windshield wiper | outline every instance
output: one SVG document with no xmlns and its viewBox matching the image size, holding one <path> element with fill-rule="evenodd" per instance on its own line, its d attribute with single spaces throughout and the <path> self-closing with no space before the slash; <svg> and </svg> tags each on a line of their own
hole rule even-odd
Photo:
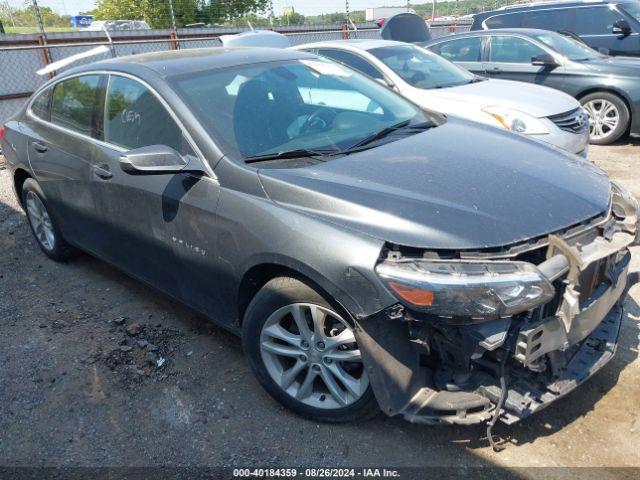
<svg viewBox="0 0 640 480">
<path fill-rule="evenodd" d="M 297 149 L 293 150 L 288 150 L 246 157 L 244 160 L 247 163 L 254 163 L 264 161 L 282 159 L 289 159 L 305 157 L 320 157 L 333 155 L 341 153 L 341 150 L 327 149 L 320 149 L 316 150 L 310 149 Z"/>
<path fill-rule="evenodd" d="M 366 146 L 373 142 L 382 138 L 398 130 L 404 129 L 408 130 L 419 129 L 427 129 L 433 127 L 434 123 L 429 121 L 412 124 L 410 119 L 397 124 L 384 128 L 367 137 L 341 152 L 342 153 L 350 153 L 361 150 Z"/>
</svg>

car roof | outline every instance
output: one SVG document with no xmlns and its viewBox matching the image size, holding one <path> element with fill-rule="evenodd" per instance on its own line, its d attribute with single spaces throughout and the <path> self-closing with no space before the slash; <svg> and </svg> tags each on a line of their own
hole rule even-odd
<svg viewBox="0 0 640 480">
<path fill-rule="evenodd" d="M 506 13 L 526 11 L 558 7 L 566 7 L 592 5 L 622 4 L 627 3 L 633 3 L 638 0 L 554 0 L 550 1 L 525 3 L 506 6 L 493 10 L 479 13 L 474 16 L 474 20 L 482 20 L 495 15 Z"/>
<path fill-rule="evenodd" d="M 393 40 L 371 39 L 353 39 L 349 40 L 333 40 L 309 43 L 299 46 L 295 48 L 323 48 L 331 47 L 338 48 L 351 47 L 356 49 L 365 51 L 385 47 L 396 45 L 408 45 L 404 42 L 394 41 Z"/>
<path fill-rule="evenodd" d="M 160 76 L 165 77 L 244 65 L 310 58 L 316 58 L 310 54 L 287 49 L 246 47 L 216 47 L 209 48 L 163 51 L 116 58 L 97 62 L 71 70 L 67 73 L 78 73 L 83 71 L 101 69 L 135 73 L 142 67 L 153 71 Z"/>
</svg>

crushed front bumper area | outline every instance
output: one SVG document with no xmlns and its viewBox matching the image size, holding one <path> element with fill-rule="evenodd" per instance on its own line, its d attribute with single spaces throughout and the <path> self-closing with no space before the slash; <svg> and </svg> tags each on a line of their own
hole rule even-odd
<svg viewBox="0 0 640 480">
<path fill-rule="evenodd" d="M 475 324 L 458 324 L 422 317 L 399 305 L 358 322 L 356 335 L 375 395 L 383 411 L 390 416 L 399 415 L 414 423 L 437 424 L 470 424 L 488 421 L 498 412 L 501 422 L 511 424 L 540 410 L 577 387 L 605 365 L 615 353 L 623 315 L 622 304 L 629 288 L 639 280 L 638 273 L 629 273 L 630 253 L 627 247 L 636 241 L 632 232 L 616 231 L 589 238 L 587 243 L 584 238 L 567 242 L 557 237 L 549 236 L 546 260 L 537 266 L 556 286 L 557 296 L 548 304 L 524 314 Z M 507 380 L 501 412 L 495 410 L 503 393 L 500 380 Z"/>
</svg>

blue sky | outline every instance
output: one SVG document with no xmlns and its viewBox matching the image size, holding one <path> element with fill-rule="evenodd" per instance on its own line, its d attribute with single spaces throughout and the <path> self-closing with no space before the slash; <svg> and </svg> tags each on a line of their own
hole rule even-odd
<svg viewBox="0 0 640 480">
<path fill-rule="evenodd" d="M 345 0 L 274 0 L 274 8 L 277 16 L 282 11 L 283 6 L 293 5 L 298 12 L 304 15 L 317 15 L 323 13 L 327 13 L 344 10 L 345 6 Z M 51 7 L 58 12 L 73 15 L 79 12 L 93 9 L 96 2 L 93 0 L 38 0 L 39 5 Z M 378 7 L 384 5 L 406 5 L 406 1 L 400 0 L 349 0 L 350 10 L 360 10 L 370 7 Z M 0 3 L 8 3 L 14 6 L 22 6 L 25 2 L 22 0 L 0 0 Z M 424 0 L 422 0 L 416 3 L 424 3 Z M 181 0 L 173 0 L 177 2 Z"/>
</svg>

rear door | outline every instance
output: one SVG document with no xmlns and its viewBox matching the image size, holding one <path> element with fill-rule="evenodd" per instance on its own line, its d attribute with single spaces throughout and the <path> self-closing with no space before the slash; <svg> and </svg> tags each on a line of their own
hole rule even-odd
<svg viewBox="0 0 640 480">
<path fill-rule="evenodd" d="M 444 58 L 455 63 L 464 68 L 476 74 L 481 75 L 484 73 L 482 59 L 485 40 L 481 35 L 476 37 L 465 37 L 458 39 L 450 40 L 427 47 L 432 51 L 438 54 Z"/>
<path fill-rule="evenodd" d="M 532 58 L 539 55 L 548 54 L 546 50 L 526 38 L 507 35 L 492 35 L 490 41 L 488 59 L 484 64 L 484 71 L 487 76 L 498 79 L 520 81 L 544 85 L 549 87 L 561 89 L 564 69 L 562 66 L 554 68 L 532 65 Z"/>
<path fill-rule="evenodd" d="M 30 122 L 25 123 L 25 132 L 29 138 L 28 147 L 30 165 L 51 207 L 52 212 L 64 235 L 68 240 L 86 248 L 91 242 L 91 237 L 96 225 L 94 198 L 91 191 L 91 180 L 92 176 L 91 161 L 95 148 L 95 139 L 104 100 L 106 76 L 97 74 L 89 74 L 74 77 L 61 81 L 40 94 L 34 101 L 29 111 Z"/>
</svg>

